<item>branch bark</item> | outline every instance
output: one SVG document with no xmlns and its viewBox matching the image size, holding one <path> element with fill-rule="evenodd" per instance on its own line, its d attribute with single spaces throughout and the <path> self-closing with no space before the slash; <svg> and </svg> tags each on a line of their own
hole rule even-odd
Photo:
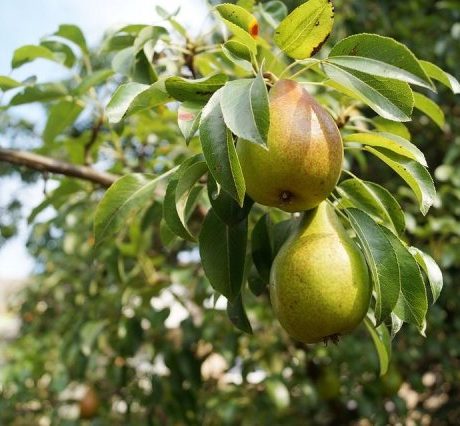
<svg viewBox="0 0 460 426">
<path fill-rule="evenodd" d="M 29 152 L 0 148 L 0 161 L 25 167 L 44 172 L 50 172 L 85 180 L 101 185 L 108 188 L 119 176 L 104 172 L 99 171 L 87 166 L 80 166 L 72 164 Z"/>
</svg>

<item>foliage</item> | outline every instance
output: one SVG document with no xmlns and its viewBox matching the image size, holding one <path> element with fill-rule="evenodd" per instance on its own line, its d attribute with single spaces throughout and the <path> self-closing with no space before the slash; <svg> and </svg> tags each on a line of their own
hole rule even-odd
<svg viewBox="0 0 460 426">
<path fill-rule="evenodd" d="M 0 420 L 14 425 L 48 416 L 53 423 L 75 418 L 73 384 L 91 382 L 104 398 L 99 416 L 124 424 L 247 424 L 258 423 L 295 424 L 304 416 L 319 424 L 366 418 L 377 424 L 407 418 L 406 402 L 387 384 L 399 376 L 419 392 L 426 386 L 419 373 L 428 359 L 435 379 L 453 383 L 455 370 L 442 368 L 459 349 L 447 336 L 458 331 L 455 298 L 448 298 L 459 267 L 458 199 L 459 183 L 455 165 L 460 151 L 458 107 L 440 109 L 432 100 L 449 99 L 439 82 L 458 92 L 455 78 L 418 57 L 446 65 L 454 63 L 448 54 L 442 61 L 426 52 L 426 39 L 410 41 L 408 48 L 388 36 L 408 42 L 405 21 L 393 11 L 399 32 L 377 35 L 387 14 L 354 15 L 358 2 L 336 2 L 337 23 L 333 43 L 319 50 L 333 27 L 329 2 L 311 0 L 289 15 L 282 2 L 227 4 L 216 7 L 216 19 L 221 19 L 234 37 L 225 38 L 219 25 L 208 35 L 191 40 L 174 15 L 161 10 L 165 26 L 130 25 L 106 36 L 96 57 L 78 27 L 63 24 L 53 36 L 37 45 L 20 47 L 13 56 L 13 69 L 41 57 L 70 69 L 71 77 L 59 82 L 39 83 L 0 77 L 1 89 L 10 94 L 6 107 L 34 102 L 44 103 L 48 113 L 38 153 L 122 175 L 105 194 L 93 185 L 66 178 L 55 178 L 56 186 L 28 218 L 34 224 L 28 247 L 37 260 L 36 283 L 25 290 L 17 304 L 23 322 L 21 337 L 6 349 L 7 365 L 0 370 Z M 342 130 L 347 155 L 343 177 L 332 200 L 338 210 L 344 212 L 362 247 L 373 276 L 375 299 L 365 326 L 346 338 L 336 347 L 303 347 L 287 337 L 272 317 L 266 287 L 270 265 L 291 224 L 290 215 L 257 205 L 248 199 L 234 145 L 234 135 L 265 145 L 269 121 L 267 89 L 279 76 L 301 80 L 332 115 Z M 434 126 L 427 124 L 427 116 L 453 140 L 448 149 L 433 147 Z M 423 252 L 430 253 L 446 272 L 446 291 L 425 322 L 428 304 L 438 298 L 442 284 L 436 262 Z M 0 223 L 3 239 L 13 234 L 15 208 L 10 205 L 7 220 Z M 378 360 L 383 373 L 390 362 L 390 337 L 397 349 L 388 374 L 378 380 Z M 437 166 L 435 176 L 441 183 L 437 196 L 426 165 Z M 227 314 L 234 325 L 252 336 L 236 330 L 226 318 L 219 293 L 228 298 Z M 345 37 L 363 18 L 365 33 Z M 429 27 L 439 21 L 421 16 L 412 22 Z M 377 409 L 377 400 L 390 397 L 394 406 Z M 40 213 L 50 206 L 56 214 L 50 219 L 40 220 Z M 421 353 L 417 331 L 424 333 L 428 335 Z M 441 11 L 449 17 L 459 13 L 454 5 Z M 419 5 L 413 0 L 395 8 L 399 11 Z M 404 321 L 415 325 L 394 337 Z M 178 309 L 185 317 L 179 325 L 173 321 Z M 373 341 L 379 355 L 367 355 Z M 443 390 L 454 395 L 458 385 Z M 405 181 L 393 179 L 390 168 Z M 0 169 L 3 174 L 13 173 L 11 168 Z M 201 263 L 197 259 L 197 240 Z"/>
</svg>

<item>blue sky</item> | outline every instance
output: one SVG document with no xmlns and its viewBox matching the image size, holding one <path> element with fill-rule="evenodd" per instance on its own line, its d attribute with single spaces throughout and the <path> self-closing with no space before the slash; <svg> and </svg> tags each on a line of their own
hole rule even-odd
<svg viewBox="0 0 460 426">
<path fill-rule="evenodd" d="M 82 28 L 89 44 L 94 45 L 100 40 L 105 30 L 129 23 L 139 23 L 154 24 L 160 21 L 155 12 L 155 6 L 159 5 L 171 12 L 181 7 L 178 20 L 187 27 L 191 29 L 199 28 L 207 16 L 208 10 L 204 0 L 30 0 L 2 0 L 0 4 L 0 75 L 10 75 L 18 79 L 25 78 L 33 74 L 38 76 L 41 81 L 51 80 L 63 72 L 59 65 L 40 61 L 25 65 L 11 74 L 10 62 L 14 50 L 22 45 L 38 43 L 41 37 L 51 34 L 57 30 L 59 24 L 66 23 L 77 24 Z M 25 247 L 27 232 L 24 219 L 19 237 L 11 240 L 0 249 L 0 279 L 23 278 L 30 274 L 34 263 L 27 253 Z M 20 182 L 14 179 L 0 181 L 0 205 L 4 204 L 14 193 L 18 192 L 25 204 L 25 215 L 43 199 L 43 183 L 25 189 Z M 17 112 L 39 121 L 41 116 L 36 106 L 21 107 Z M 0 146 L 6 146 L 6 142 L 0 137 Z"/>
</svg>

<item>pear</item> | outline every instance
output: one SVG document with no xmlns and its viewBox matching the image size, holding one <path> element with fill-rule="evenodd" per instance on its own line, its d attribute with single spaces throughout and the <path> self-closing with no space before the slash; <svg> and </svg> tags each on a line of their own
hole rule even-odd
<svg viewBox="0 0 460 426">
<path fill-rule="evenodd" d="M 94 388 L 88 387 L 85 393 L 79 403 L 80 413 L 80 419 L 90 419 L 96 416 L 100 406 L 100 401 L 99 397 Z"/>
<path fill-rule="evenodd" d="M 267 141 L 267 147 L 242 139 L 237 142 L 237 152 L 246 184 L 247 193 L 254 201 L 267 206 L 277 207 L 288 212 L 304 211 L 314 208 L 329 195 L 337 183 L 341 170 L 343 158 L 343 145 L 340 133 L 333 119 L 300 84 L 291 80 L 279 80 L 269 92 L 270 123 Z"/>
<path fill-rule="evenodd" d="M 368 269 L 362 253 L 342 225 L 332 207 L 325 200 L 317 208 L 305 213 L 297 231 L 282 246 L 273 263 L 270 280 L 270 296 L 275 313 L 280 323 L 290 336 L 299 341 L 306 343 L 313 343 L 331 340 L 336 342 L 340 335 L 348 333 L 358 325 L 366 314 L 370 303 L 371 291 Z"/>
</svg>

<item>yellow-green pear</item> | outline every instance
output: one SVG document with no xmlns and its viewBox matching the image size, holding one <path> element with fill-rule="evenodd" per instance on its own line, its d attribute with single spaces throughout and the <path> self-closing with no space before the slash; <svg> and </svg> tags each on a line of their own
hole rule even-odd
<svg viewBox="0 0 460 426">
<path fill-rule="evenodd" d="M 306 213 L 296 233 L 291 236 L 281 248 L 273 263 L 270 282 L 270 296 L 275 313 L 280 323 L 290 336 L 299 341 L 306 343 L 312 343 L 331 340 L 336 341 L 340 335 L 349 333 L 361 322 L 367 311 L 370 303 L 371 288 L 367 266 L 362 253 L 342 225 L 332 207 L 325 200 L 316 208 Z"/>
<path fill-rule="evenodd" d="M 343 158 L 343 146 L 340 133 L 332 117 L 299 83 L 291 80 L 279 80 L 269 92 L 270 123 L 267 141 L 267 147 L 242 139 L 237 142 L 237 151 L 245 180 L 247 192 L 252 199 L 261 204 L 278 208 L 290 212 L 302 211 L 314 208 L 329 195 L 337 183 L 341 170 Z"/>
</svg>

